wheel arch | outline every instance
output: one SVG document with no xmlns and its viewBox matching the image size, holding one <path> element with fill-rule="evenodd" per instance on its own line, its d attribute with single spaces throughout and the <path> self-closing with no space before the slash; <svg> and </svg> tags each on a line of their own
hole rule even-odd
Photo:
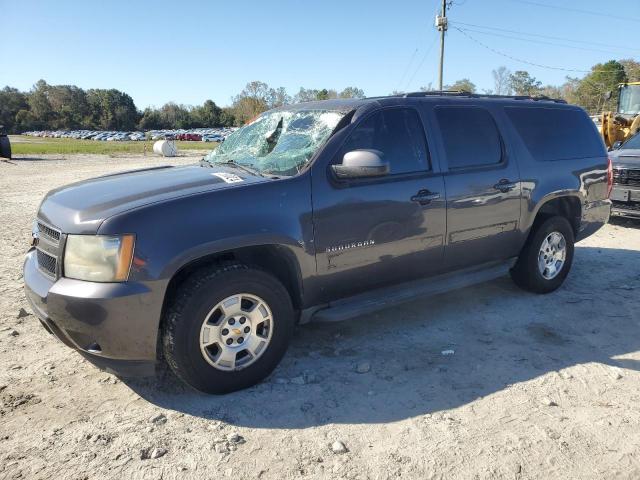
<svg viewBox="0 0 640 480">
<path fill-rule="evenodd" d="M 282 283 L 289 293 L 295 309 L 301 309 L 303 289 L 301 269 L 297 257 L 287 245 L 277 244 L 258 244 L 225 249 L 202 254 L 186 261 L 173 271 L 168 282 L 164 297 L 162 310 L 163 314 L 168 303 L 179 286 L 193 273 L 204 268 L 209 268 L 229 262 L 236 262 L 259 268 L 274 276 Z"/>
<path fill-rule="evenodd" d="M 529 226 L 529 232 L 532 232 L 534 226 L 552 216 L 561 216 L 567 219 L 571 225 L 575 236 L 577 236 L 581 225 L 582 213 L 582 203 L 581 198 L 577 192 L 571 193 L 564 193 L 560 192 L 547 195 L 543 199 L 539 201 L 536 208 L 531 217 L 532 220 Z"/>
</svg>

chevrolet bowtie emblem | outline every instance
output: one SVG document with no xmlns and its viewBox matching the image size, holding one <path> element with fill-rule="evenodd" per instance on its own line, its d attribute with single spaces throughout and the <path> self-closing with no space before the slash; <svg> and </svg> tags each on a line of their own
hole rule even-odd
<svg viewBox="0 0 640 480">
<path fill-rule="evenodd" d="M 235 335 L 240 335 L 242 333 L 240 329 L 235 328 L 233 329 L 232 330 Z"/>
<path fill-rule="evenodd" d="M 39 241 L 39 230 L 36 228 L 35 227 L 32 231 L 31 238 L 31 247 L 35 247 L 38 245 Z"/>
</svg>

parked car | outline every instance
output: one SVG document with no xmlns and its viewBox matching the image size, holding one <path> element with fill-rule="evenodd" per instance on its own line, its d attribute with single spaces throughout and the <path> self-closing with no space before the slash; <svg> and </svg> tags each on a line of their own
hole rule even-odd
<svg viewBox="0 0 640 480">
<path fill-rule="evenodd" d="M 575 242 L 592 234 L 608 221 L 610 210 L 611 166 L 595 125 L 582 109 L 557 100 L 465 94 L 433 95 L 424 92 L 402 96 L 313 102 L 270 110 L 232 135 L 198 165 L 148 168 L 83 181 L 49 192 L 41 203 L 34 226 L 33 245 L 23 265 L 27 298 L 45 329 L 101 367 L 129 373 L 151 373 L 157 361 L 166 361 L 179 378 L 199 391 L 225 393 L 255 385 L 274 370 L 288 347 L 295 323 L 343 320 L 372 313 L 376 309 L 510 274 L 517 285 L 536 294 L 557 290 L 571 271 Z"/>
<path fill-rule="evenodd" d="M 634 218 L 640 218 L 640 132 L 610 152 L 610 157 L 613 163 L 613 188 L 611 193 L 612 207 L 612 215 Z"/>
</svg>

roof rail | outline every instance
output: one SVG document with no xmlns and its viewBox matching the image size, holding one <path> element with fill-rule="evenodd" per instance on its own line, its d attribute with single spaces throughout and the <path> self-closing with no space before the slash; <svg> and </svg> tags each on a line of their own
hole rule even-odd
<svg viewBox="0 0 640 480">
<path fill-rule="evenodd" d="M 550 102 L 566 104 L 567 102 L 562 99 L 557 99 L 545 96 L 511 95 L 479 94 L 461 90 L 436 90 L 434 91 L 423 91 L 406 93 L 401 96 L 406 97 L 417 97 L 440 96 L 448 96 L 472 98 L 508 99 L 517 100 L 546 101 Z"/>
</svg>

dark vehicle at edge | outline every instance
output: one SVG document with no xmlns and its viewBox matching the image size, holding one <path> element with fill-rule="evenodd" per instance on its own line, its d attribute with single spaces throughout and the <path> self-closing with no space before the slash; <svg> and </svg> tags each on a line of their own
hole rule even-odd
<svg viewBox="0 0 640 480">
<path fill-rule="evenodd" d="M 180 379 L 206 393 L 226 393 L 256 384 L 271 373 L 285 353 L 295 324 L 313 320 L 336 321 L 365 315 L 383 307 L 510 274 L 517 285 L 534 293 L 548 293 L 560 287 L 570 270 L 575 242 L 592 234 L 609 220 L 612 174 L 605 147 L 592 121 L 582 109 L 555 100 L 445 92 L 425 92 L 387 97 L 303 103 L 268 111 L 230 136 L 198 165 L 151 168 L 109 175 L 65 186 L 49 192 L 41 203 L 34 226 L 33 244 L 23 264 L 26 296 L 46 330 L 102 368 L 129 374 L 149 374 L 159 361 L 166 361 Z"/>
<path fill-rule="evenodd" d="M 613 171 L 613 188 L 611 193 L 612 207 L 612 215 L 640 219 L 640 134 L 636 134 L 624 143 L 608 153 L 612 161 Z"/>
<path fill-rule="evenodd" d="M 4 130 L 4 126 L 0 125 L 0 157 L 8 159 L 12 159 L 12 154 L 10 141 Z"/>
</svg>

